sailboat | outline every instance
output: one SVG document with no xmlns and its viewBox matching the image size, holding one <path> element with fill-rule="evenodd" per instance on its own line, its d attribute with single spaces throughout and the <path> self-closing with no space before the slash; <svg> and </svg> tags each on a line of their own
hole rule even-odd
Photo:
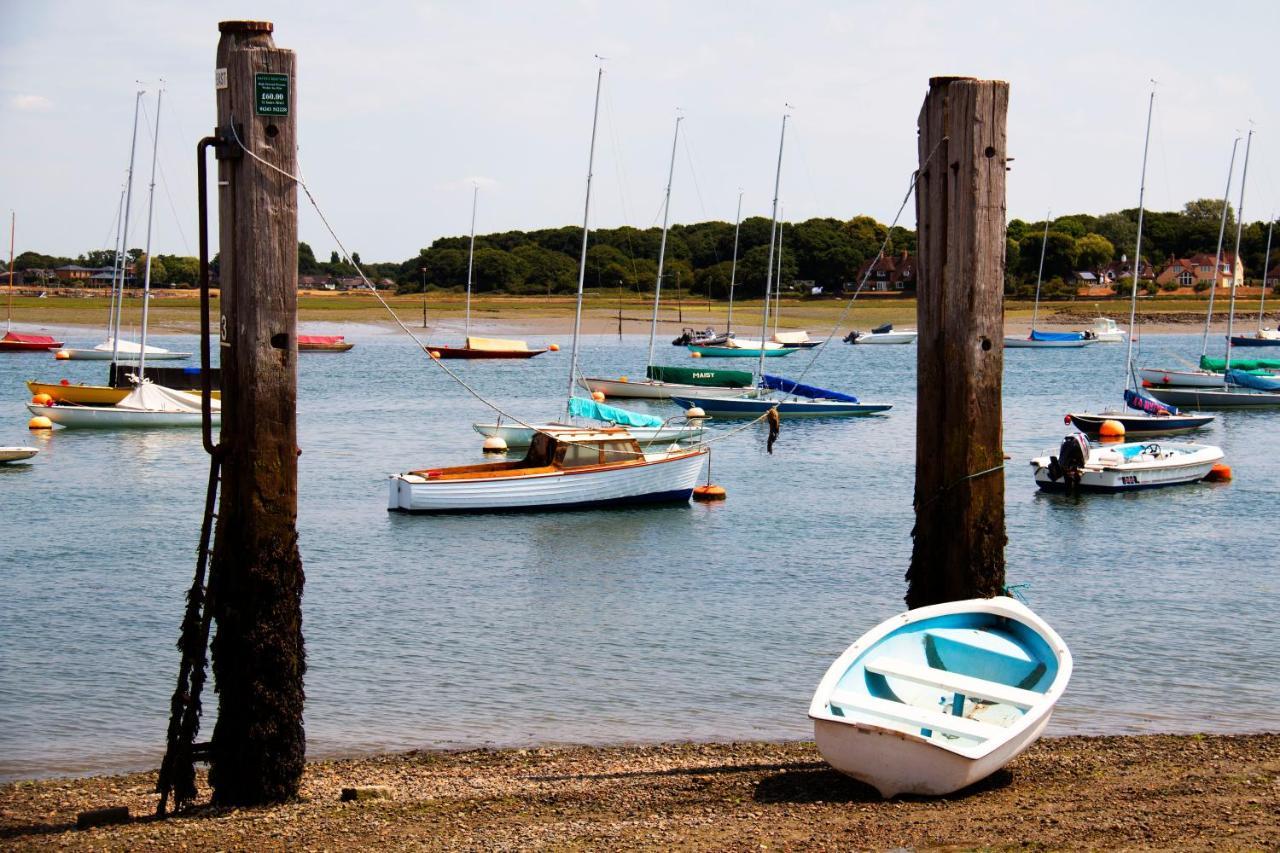
<svg viewBox="0 0 1280 853">
<path fill-rule="evenodd" d="M 1044 263 L 1047 245 L 1047 239 L 1051 218 L 1051 211 L 1046 217 L 1037 277 L 1035 298 L 1030 334 L 1025 338 L 1010 336 L 1004 336 L 1004 347 L 1009 348 L 1079 348 L 1097 341 L 1091 332 L 1043 332 L 1036 329 Z"/>
<path fill-rule="evenodd" d="M 1265 314 L 1265 302 L 1267 286 L 1267 272 L 1270 268 L 1271 252 L 1271 245 L 1275 218 L 1273 213 L 1272 219 L 1269 225 L 1263 264 L 1263 284 L 1258 317 L 1258 328 L 1252 336 L 1239 336 L 1231 338 L 1231 345 L 1235 347 L 1269 347 L 1280 346 L 1280 331 L 1263 326 Z"/>
<path fill-rule="evenodd" d="M 1103 491 L 1124 491 L 1191 482 L 1202 479 L 1223 456 L 1221 449 L 1214 446 L 1176 443 L 1165 445 L 1130 443 L 1092 448 L 1083 436 L 1067 436 L 1057 457 L 1045 456 L 1031 460 L 1037 484 L 1043 489 L 1072 488 Z M 1138 412 L 1113 411 L 1067 415 L 1067 420 L 1086 432 L 1102 429 L 1102 421 L 1115 420 L 1123 424 L 1126 434 L 1149 436 L 1185 432 L 1206 425 L 1215 418 L 1211 415 L 1179 412 L 1175 406 L 1146 395 L 1133 379 L 1133 351 L 1139 264 L 1135 263 L 1125 367 L 1125 404 Z M 1145 176 L 1155 92 L 1150 95 L 1141 176 L 1135 259 L 1140 259 L 1145 206 Z"/>
<path fill-rule="evenodd" d="M 525 457 L 516 461 L 411 470 L 390 478 L 388 510 L 402 512 L 492 512 L 497 511 L 590 509 L 643 503 L 688 502 L 709 449 L 703 445 L 689 449 L 674 448 L 646 453 L 629 430 L 618 427 L 582 427 L 565 424 L 539 426 Z M 603 68 L 598 70 L 588 168 L 573 338 L 565 410 L 571 414 L 575 390 L 589 230 L 591 187 Z"/>
<path fill-rule="evenodd" d="M 14 286 L 14 240 L 16 225 L 16 212 L 11 212 L 11 236 L 6 333 L 0 340 L 0 352 L 19 352 L 44 351 L 60 347 L 63 343 L 49 336 L 17 333 L 12 330 L 12 305 Z"/>
<path fill-rule="evenodd" d="M 147 343 L 150 295 L 154 196 L 162 97 L 163 89 L 157 95 L 156 127 L 153 136 L 153 152 L 148 200 L 147 229 L 145 248 L 146 262 L 142 299 L 141 333 L 136 386 L 114 405 L 78 405 L 64 401 L 51 404 L 29 403 L 28 408 L 33 414 L 46 417 L 63 427 L 82 428 L 184 427 L 201 426 L 201 396 L 162 387 L 148 381 L 146 377 L 146 363 L 149 353 Z M 220 402 L 213 400 L 214 425 L 220 424 Z"/>
<path fill-rule="evenodd" d="M 547 351 L 546 349 L 531 349 L 524 340 L 473 337 L 470 333 L 470 309 L 474 264 L 476 212 L 478 199 L 478 184 L 473 189 L 470 242 L 467 271 L 464 336 L 465 344 L 460 347 L 427 344 L 424 348 L 433 358 L 450 359 L 502 359 L 531 358 Z"/>
<path fill-rule="evenodd" d="M 742 393 L 754 386 L 750 372 L 709 369 L 673 368 L 654 365 L 654 358 L 661 290 L 664 273 L 665 255 L 669 230 L 669 212 L 679 131 L 683 116 L 677 116 L 675 126 L 663 211 L 663 225 L 661 235 L 645 379 L 632 382 L 626 378 L 582 377 L 579 381 L 581 386 L 594 393 L 602 393 L 607 397 L 642 399 L 669 399 L 675 394 L 696 391 L 726 394 Z M 702 339 L 708 343 L 696 345 L 701 349 L 714 339 L 715 335 Z M 698 334 L 692 330 L 686 330 L 686 336 Z M 726 336 L 720 345 L 727 345 L 730 339 Z M 735 236 L 735 265 L 736 269 L 736 240 Z M 739 221 L 741 199 L 739 195 Z"/>
<path fill-rule="evenodd" d="M 764 370 L 765 358 L 779 353 L 786 354 L 798 351 L 794 346 L 782 349 L 780 344 L 772 344 L 773 348 L 764 340 L 768 327 L 776 241 L 771 238 L 762 308 L 761 340 L 757 341 L 738 341 L 746 351 L 753 351 L 758 358 L 759 388 L 756 393 L 748 396 L 729 397 L 698 393 L 675 395 L 672 400 L 686 409 L 699 408 L 706 414 L 719 417 L 758 417 L 773 409 L 781 417 L 810 416 L 808 417 L 863 415 L 887 411 L 891 405 L 863 403 L 853 396 L 799 383 L 782 377 L 766 374 Z M 778 221 L 778 198 L 786 124 L 789 114 L 783 114 L 773 202 L 771 235 L 776 232 Z M 775 391 L 782 393 L 781 399 L 770 395 Z"/>
</svg>

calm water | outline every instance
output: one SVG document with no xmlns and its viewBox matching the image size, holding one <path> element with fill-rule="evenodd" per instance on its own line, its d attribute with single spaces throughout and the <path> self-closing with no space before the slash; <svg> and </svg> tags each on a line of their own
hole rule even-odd
<svg viewBox="0 0 1280 853">
<path fill-rule="evenodd" d="M 343 330 L 359 345 L 347 355 L 303 355 L 300 370 L 300 533 L 307 578 L 304 612 L 308 659 L 306 722 L 311 755 L 436 746 L 807 737 L 809 695 L 830 661 L 864 630 L 901 609 L 911 545 L 915 410 L 914 347 L 829 347 L 806 380 L 895 405 L 885 417 L 785 424 L 775 455 L 765 454 L 763 429 L 716 446 L 713 478 L 730 491 L 727 503 L 624 511 L 491 517 L 408 517 L 385 512 L 386 475 L 414 466 L 479 460 L 480 439 L 469 423 L 490 416 L 397 334 L 369 327 Z M 1279 414 L 1227 413 L 1203 436 L 1225 448 L 1235 482 L 1081 500 L 1037 494 L 1026 460 L 1060 441 L 1066 408 L 1107 404 L 1119 395 L 1123 346 L 1006 353 L 1005 400 L 1009 582 L 1030 582 L 1029 600 L 1074 650 L 1077 671 L 1051 725 L 1054 732 L 1247 731 L 1275 727 L 1280 716 L 1275 513 L 1280 490 Z M 100 381 L 104 365 L 9 353 L 0 358 L 0 444 L 38 443 L 44 450 L 32 465 L 0 467 L 0 778 L 147 768 L 158 763 L 178 660 L 175 641 L 192 570 L 207 464 L 196 431 L 27 433 L 26 377 Z M 459 370 L 494 399 L 525 417 L 552 416 L 565 387 L 567 351 L 524 362 L 459 364 Z M 581 360 L 592 374 L 642 376 L 646 338 L 589 337 Z M 1148 337 L 1145 358 L 1198 352 L 1199 340 L 1189 336 Z M 658 354 L 668 363 L 688 364 L 686 353 L 664 343 Z M 195 349 L 193 337 L 159 337 L 159 345 Z M 807 354 L 770 365 L 797 374 Z"/>
</svg>

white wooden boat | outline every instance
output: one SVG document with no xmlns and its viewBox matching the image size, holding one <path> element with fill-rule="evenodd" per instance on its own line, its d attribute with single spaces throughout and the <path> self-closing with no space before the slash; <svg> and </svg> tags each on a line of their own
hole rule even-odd
<svg viewBox="0 0 1280 853">
<path fill-rule="evenodd" d="M 625 426 L 626 431 L 643 447 L 657 444 L 668 445 L 674 442 L 692 442 L 701 440 L 704 431 L 702 418 L 690 421 L 680 421 L 664 424 L 658 427 Z M 530 446 L 533 437 L 538 431 L 556 428 L 577 428 L 573 424 L 555 423 L 538 424 L 528 427 L 513 423 L 475 423 L 472 428 L 487 438 L 494 437 L 502 439 L 509 448 L 521 448 Z"/>
<path fill-rule="evenodd" d="M 147 382 L 133 389 L 119 404 L 101 406 L 66 404 L 44 405 L 28 404 L 28 408 L 33 414 L 47 417 L 57 425 L 69 428 L 93 428 L 97 429 L 199 427 L 202 421 L 201 396 L 158 386 Z M 213 426 L 220 426 L 220 401 L 211 401 Z"/>
<path fill-rule="evenodd" d="M 1078 433 L 1065 437 L 1056 456 L 1047 454 L 1030 460 L 1036 484 L 1045 491 L 1122 492 L 1193 483 L 1204 479 L 1223 458 L 1223 451 L 1218 446 L 1178 442 L 1159 444 L 1152 442 L 1130 442 L 1093 447 L 1084 435 Z"/>
<path fill-rule="evenodd" d="M 90 349 L 63 348 L 55 355 L 61 359 L 111 361 L 113 357 L 115 361 L 125 363 L 139 361 L 142 350 L 140 343 L 120 339 L 117 350 L 112 340 L 108 340 Z M 145 348 L 147 361 L 172 360 L 184 360 L 191 357 L 191 352 L 177 352 L 149 345 Z"/>
<path fill-rule="evenodd" d="M 620 428 L 596 429 L 549 427 L 535 436 L 525 457 L 518 461 L 408 471 L 390 478 L 388 510 L 417 513 L 590 509 L 636 504 L 689 501 L 708 451 L 705 447 L 645 453 L 628 431 Z"/>
<path fill-rule="evenodd" d="M 39 453 L 39 449 L 32 447 L 10 446 L 12 447 L 0 447 L 0 464 L 21 461 L 32 458 Z"/>
<path fill-rule="evenodd" d="M 1040 737 L 1072 674 L 1072 657 L 1065 643 L 1046 623 L 1024 605 L 1008 596 L 946 603 L 908 611 L 883 622 L 857 640 L 826 671 L 808 708 L 819 752 L 837 770 L 876 788 L 886 798 L 900 794 L 945 795 L 973 784 L 1005 765 Z"/>
<path fill-rule="evenodd" d="M 1098 317 L 1094 321 L 1091 331 L 1095 340 L 1104 343 L 1121 343 L 1125 341 L 1126 332 L 1118 326 L 1114 319 L 1106 317 Z"/>
</svg>

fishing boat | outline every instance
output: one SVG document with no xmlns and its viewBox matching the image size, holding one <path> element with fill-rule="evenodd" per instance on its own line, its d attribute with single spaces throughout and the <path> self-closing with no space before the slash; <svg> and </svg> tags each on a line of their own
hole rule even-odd
<svg viewBox="0 0 1280 853">
<path fill-rule="evenodd" d="M 347 342 L 343 335 L 330 336 L 308 335 L 297 335 L 297 343 L 299 352 L 324 352 L 333 353 L 346 352 L 354 348 L 354 343 Z"/>
<path fill-rule="evenodd" d="M 1114 319 L 1107 317 L 1097 317 L 1094 322 L 1091 332 L 1094 340 L 1101 343 L 1121 343 L 1125 341 L 1126 332 L 1120 328 Z"/>
<path fill-rule="evenodd" d="M 413 470 L 391 478 L 388 509 L 410 513 L 594 509 L 637 504 L 689 501 L 708 450 L 703 448 L 645 453 L 629 431 L 621 428 L 590 429 L 568 426 L 560 428 L 546 426 L 535 435 L 525 457 L 517 461 Z"/>
<path fill-rule="evenodd" d="M 465 346 L 459 347 L 428 345 L 423 347 L 433 358 L 474 360 L 483 359 L 518 359 L 531 358 L 547 352 L 547 349 L 531 349 L 524 340 L 487 338 L 472 336 L 467 336 Z"/>
<path fill-rule="evenodd" d="M 525 458 L 516 461 L 413 470 L 391 477 L 388 509 L 395 512 L 472 512 L 593 509 L 639 503 L 688 502 L 702 466 L 710 451 L 706 446 L 645 452 L 631 432 L 620 427 L 583 427 L 546 424 L 538 427 Z M 588 168 L 573 336 L 566 397 L 566 413 L 573 413 L 589 232 L 592 176 L 603 69 L 598 70 Z"/>
<path fill-rule="evenodd" d="M 1049 211 L 1046 216 L 1044 232 L 1042 239 L 1042 248 L 1037 275 L 1035 298 L 1030 332 L 1026 338 L 1005 335 L 1003 345 L 1007 348 L 1079 348 L 1098 341 L 1091 331 L 1077 331 L 1052 333 L 1039 331 L 1036 327 L 1049 228 L 1052 217 Z"/>
<path fill-rule="evenodd" d="M 9 447 L 0 447 L 0 464 L 17 462 L 26 460 L 31 458 L 39 453 L 39 449 L 33 447 L 11 446 Z"/>
<path fill-rule="evenodd" d="M 1128 346 L 1126 350 L 1123 399 L 1126 408 L 1109 408 L 1102 411 L 1068 413 L 1063 420 L 1085 433 L 1098 434 L 1107 421 L 1120 423 L 1125 428 L 1125 435 L 1160 436 L 1186 433 L 1211 423 L 1215 416 L 1192 412 L 1181 412 L 1174 404 L 1151 397 L 1139 383 L 1134 372 L 1134 347 L 1139 263 L 1135 263 L 1133 285 L 1131 289 Z M 1145 207 L 1145 177 L 1154 95 L 1151 91 L 1140 182 L 1139 212 L 1134 257 L 1140 259 Z M 1176 457 L 1145 457 L 1141 460 L 1149 474 L 1164 463 L 1172 472 L 1182 461 Z M 1179 451 L 1195 445 L 1171 445 L 1169 449 Z"/>
<path fill-rule="evenodd" d="M 110 339 L 89 349 L 66 348 L 60 349 L 55 355 L 60 359 L 110 361 L 130 363 L 139 361 L 142 350 L 140 344 L 126 340 L 117 341 Z M 175 360 L 184 360 L 190 358 L 191 352 L 177 352 L 155 346 L 147 345 L 146 356 L 148 361 Z"/>
<path fill-rule="evenodd" d="M 1204 479 L 1224 455 L 1220 447 L 1182 442 L 1169 444 L 1130 442 L 1093 447 L 1083 434 L 1077 433 L 1065 437 L 1056 456 L 1047 454 L 1030 460 L 1037 486 L 1044 491 L 1123 492 L 1194 483 Z"/>
<path fill-rule="evenodd" d="M 646 379 L 634 382 L 625 376 L 612 379 L 597 377 L 581 377 L 578 383 L 588 391 L 603 393 L 608 398 L 654 399 L 664 400 L 681 393 L 701 393 L 731 396 L 751 392 L 755 387 L 754 374 L 749 371 L 714 368 L 695 368 L 672 366 L 650 365 L 646 370 Z"/>
<path fill-rule="evenodd" d="M 893 345 L 903 345 L 915 342 L 918 336 L 918 331 L 914 329 L 895 330 L 891 323 L 887 323 L 872 329 L 869 333 L 864 333 L 858 330 L 851 330 L 844 339 L 845 343 L 856 344 Z"/>
<path fill-rule="evenodd" d="M 19 333 L 12 331 L 12 306 L 14 287 L 14 266 L 15 262 L 14 241 L 16 230 L 16 211 L 11 216 L 11 238 L 8 289 L 6 333 L 0 340 L 0 352 L 20 352 L 43 351 L 60 348 L 64 343 L 49 336 Z"/>
<path fill-rule="evenodd" d="M 938 796 L 952 793 L 986 778 L 1033 744 L 1043 732 L 1072 675 L 1073 661 L 1065 642 L 1045 621 L 1016 599 L 1003 596 L 946 603 L 910 610 L 883 622 L 859 638 L 828 668 L 812 698 L 809 711 L 819 752 L 836 770 L 876 788 L 885 799 L 901 794 Z"/>
<path fill-rule="evenodd" d="M 28 408 L 33 415 L 46 417 L 61 427 L 99 429 L 201 427 L 201 396 L 158 386 L 146 380 L 114 405 L 80 405 L 62 402 L 48 405 L 29 403 Z M 220 402 L 215 400 L 210 402 L 213 410 L 213 426 L 220 426 Z"/>
<path fill-rule="evenodd" d="M 658 444 L 668 445 L 677 441 L 690 442 L 700 440 L 703 434 L 703 419 L 681 417 L 666 419 L 626 410 L 599 402 L 573 396 L 568 403 L 569 416 L 595 421 L 606 426 L 624 427 L 643 447 Z M 545 429 L 576 428 L 574 424 L 556 422 L 538 425 L 527 425 L 509 422 L 504 424 L 500 419 L 494 423 L 474 423 L 473 428 L 487 438 L 500 438 L 510 447 L 528 447 L 537 431 Z"/>
<path fill-rule="evenodd" d="M 728 341 L 732 336 L 728 333 L 717 332 L 714 328 L 708 327 L 701 330 L 690 328 L 684 328 L 679 336 L 672 340 L 672 344 L 678 346 L 686 346 L 690 344 L 703 346 L 708 345 L 719 345 Z"/>
</svg>

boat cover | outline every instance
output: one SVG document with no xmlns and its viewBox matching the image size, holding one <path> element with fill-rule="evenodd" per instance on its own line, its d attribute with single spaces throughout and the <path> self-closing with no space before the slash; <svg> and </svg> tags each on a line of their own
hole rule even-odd
<svg viewBox="0 0 1280 853">
<path fill-rule="evenodd" d="M 1232 359 L 1231 364 L 1233 368 L 1243 371 L 1266 370 L 1280 370 L 1280 359 Z M 1200 357 L 1200 369 L 1214 372 L 1220 372 L 1226 367 L 1226 360 L 1222 358 L 1215 358 L 1204 356 Z"/>
<path fill-rule="evenodd" d="M 1125 402 L 1128 407 L 1154 415 L 1168 414 L 1175 415 L 1181 413 L 1175 406 L 1163 403 L 1140 391 L 1135 391 L 1126 389 L 1124 393 Z"/>
<path fill-rule="evenodd" d="M 53 337 L 41 335 L 24 334 L 10 331 L 5 334 L 3 339 L 11 342 L 38 345 L 43 345 L 56 346 L 60 343 Z"/>
<path fill-rule="evenodd" d="M 661 427 L 664 423 L 663 419 L 596 402 L 592 400 L 575 396 L 570 398 L 568 408 L 571 415 L 614 423 L 623 426 L 646 427 Z"/>
<path fill-rule="evenodd" d="M 201 400 L 199 396 L 163 387 L 147 381 L 135 387 L 123 400 L 116 404 L 120 408 L 139 409 L 156 412 L 189 413 L 199 413 L 201 409 Z M 220 411 L 220 402 L 213 399 L 211 409 L 215 412 Z"/>
<path fill-rule="evenodd" d="M 761 384 L 765 388 L 812 399 L 826 399 L 854 403 L 860 402 L 856 397 L 838 392 L 798 383 L 783 377 L 766 374 L 762 377 Z"/>
<path fill-rule="evenodd" d="M 325 345 L 334 345 L 342 343 L 345 337 L 341 335 L 333 336 L 305 335 L 299 335 L 296 340 L 300 344 Z"/>
<path fill-rule="evenodd" d="M 1257 375 L 1233 368 L 1225 372 L 1229 383 L 1242 387 L 1271 392 L 1280 391 L 1280 378 Z"/>
<path fill-rule="evenodd" d="M 772 337 L 773 342 L 784 344 L 800 344 L 810 342 L 810 339 L 806 331 L 798 331 L 796 332 L 775 332 Z"/>
<path fill-rule="evenodd" d="M 467 348 L 484 351 L 528 351 L 529 348 L 526 341 L 509 339 L 497 339 L 478 337 L 466 337 Z"/>
<path fill-rule="evenodd" d="M 893 326 L 892 323 L 887 323 L 876 327 L 871 330 L 871 334 L 886 334 L 892 331 Z"/>
<path fill-rule="evenodd" d="M 754 384 L 754 375 L 749 371 L 726 369 L 715 369 L 652 365 L 647 368 L 647 378 L 658 381 L 702 386 L 749 387 Z"/>
<path fill-rule="evenodd" d="M 1049 342 L 1052 341 L 1077 341 L 1082 339 L 1081 333 L 1077 332 L 1045 332 L 1036 330 L 1032 330 L 1029 336 L 1028 340 Z"/>
</svg>

